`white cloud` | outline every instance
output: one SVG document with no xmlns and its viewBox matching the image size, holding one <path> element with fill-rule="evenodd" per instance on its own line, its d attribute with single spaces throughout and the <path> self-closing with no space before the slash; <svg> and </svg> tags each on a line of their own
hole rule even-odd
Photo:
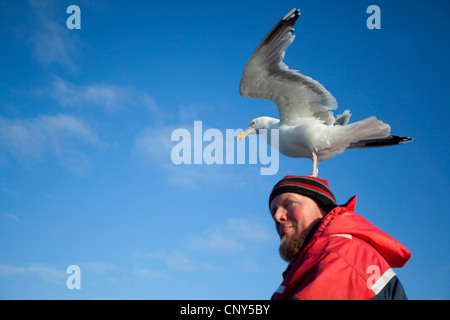
<svg viewBox="0 0 450 320">
<path fill-rule="evenodd" d="M 203 235 L 199 236 L 193 236 L 190 241 L 190 247 L 198 251 L 212 253 L 232 253 L 240 250 L 244 247 L 242 245 L 236 238 L 228 236 L 221 231 L 212 229 L 205 231 Z"/>
<path fill-rule="evenodd" d="M 234 253 L 243 249 L 251 242 L 266 242 L 271 239 L 271 235 L 267 229 L 254 217 L 243 217 L 245 218 L 232 219 L 228 219 L 222 224 L 210 227 L 205 230 L 202 235 L 192 236 L 189 243 L 191 248 L 198 251 L 212 253 Z"/>
<path fill-rule="evenodd" d="M 144 166 L 148 165 L 159 168 L 164 175 L 164 179 L 167 184 L 177 188 L 192 189 L 197 189 L 210 181 L 224 181 L 231 177 L 220 174 L 220 169 L 217 165 L 216 167 L 201 165 L 176 165 L 172 163 L 171 156 L 171 152 L 175 142 L 171 141 L 172 132 L 177 128 L 174 124 L 169 126 L 162 126 L 148 127 L 142 130 L 135 138 L 133 148 L 133 156 L 141 162 Z"/>
<path fill-rule="evenodd" d="M 19 195 L 19 193 L 13 190 L 3 186 L 0 186 L 0 190 L 5 194 L 8 196 L 12 197 L 13 198 L 17 198 Z"/>
<path fill-rule="evenodd" d="M 179 128 L 185 128 L 190 131 L 194 124 L 184 125 L 180 123 L 174 123 L 166 126 L 160 125 L 144 128 L 136 137 L 134 141 L 133 151 L 135 156 L 139 159 L 143 160 L 143 164 L 150 164 L 152 167 L 156 165 L 164 172 L 166 183 L 178 188 L 191 189 L 197 189 L 202 188 L 206 185 L 213 184 L 218 188 L 217 181 L 222 181 L 221 185 L 225 185 L 230 182 L 237 187 L 241 186 L 246 183 L 244 178 L 233 171 L 237 166 L 222 164 L 215 164 L 211 165 L 203 164 L 183 164 L 177 165 L 173 163 L 171 157 L 173 147 L 180 142 L 175 141 L 171 141 L 172 132 Z M 190 148 L 195 148 L 199 146 L 194 147 L 195 140 Z M 191 157 L 194 157 L 192 152 Z"/>
<path fill-rule="evenodd" d="M 0 116 L 0 150 L 4 151 L 22 163 L 28 164 L 33 161 L 41 159 L 48 152 L 57 158 L 59 164 L 77 173 L 82 173 L 90 166 L 90 159 L 84 150 L 87 146 L 91 148 L 97 148 L 102 145 L 95 132 L 80 120 L 73 116 L 63 115 L 50 116 L 42 115 L 32 119 L 8 119 Z"/>
<path fill-rule="evenodd" d="M 0 147 L 3 149 L 8 151 L 20 160 L 24 158 L 39 158 L 42 152 L 43 147 L 42 144 L 45 139 L 44 135 L 39 125 L 33 121 L 11 120 L 4 118 L 0 115 Z"/>
<path fill-rule="evenodd" d="M 165 267 L 181 272 L 190 272 L 200 270 L 206 270 L 213 269 L 212 265 L 205 263 L 201 263 L 195 262 L 191 259 L 187 253 L 175 250 L 171 251 L 165 250 L 160 250 L 154 253 L 149 253 L 141 255 L 148 259 L 162 261 Z"/>
<path fill-rule="evenodd" d="M 164 271 L 155 270 L 148 268 L 136 268 L 132 271 L 132 275 L 137 278 L 147 280 L 161 279 L 166 280 L 170 278 L 168 272 Z"/>
<path fill-rule="evenodd" d="M 37 263 L 31 263 L 24 266 L 19 266 L 0 263 L 0 277 L 38 277 L 47 282 L 60 283 L 65 282 L 70 275 L 67 271 L 67 267 L 59 268 L 52 267 L 45 264 Z M 79 264 L 82 276 L 83 277 L 90 273 L 90 274 L 94 273 L 97 279 L 100 275 L 109 272 L 113 272 L 121 269 L 120 267 L 114 264 L 107 263 L 96 261 L 98 262 L 84 262 Z M 144 275 L 145 272 L 141 271 L 140 274 Z M 147 278 L 149 275 L 149 271 L 147 271 Z"/>
<path fill-rule="evenodd" d="M 8 219 L 15 222 L 19 222 L 21 221 L 19 217 L 17 215 L 10 213 L 9 213 L 3 212 L 5 213 L 1 213 L 0 216 L 1 217 Z"/>
<path fill-rule="evenodd" d="M 30 0 L 29 4 L 35 17 L 33 26 L 28 26 L 30 33 L 30 40 L 33 50 L 33 54 L 37 61 L 43 65 L 57 64 L 68 68 L 72 71 L 77 70 L 75 59 L 79 54 L 84 44 L 75 32 L 71 32 L 67 28 L 64 19 L 63 23 L 57 22 L 55 18 L 52 16 L 53 10 L 47 1 Z"/>
<path fill-rule="evenodd" d="M 149 110 L 156 116 L 161 117 L 162 113 L 157 106 L 156 102 L 151 95 L 132 86 L 124 87 L 112 84 L 100 84 L 76 85 L 69 82 L 58 77 L 54 77 L 54 81 L 51 89 L 50 96 L 57 101 L 60 106 L 65 107 L 84 107 L 94 105 L 102 107 L 110 111 L 116 110 L 127 109 L 134 106 L 142 106 Z"/>
<path fill-rule="evenodd" d="M 135 258 L 140 259 L 144 259 L 152 268 L 145 267 L 134 271 L 134 275 L 139 277 L 151 279 L 168 277 L 168 270 L 173 271 L 177 274 L 181 272 L 186 272 L 223 271 L 223 264 L 218 264 L 216 259 L 224 255 L 242 255 L 242 251 L 247 250 L 252 250 L 259 246 L 268 244 L 273 238 L 273 234 L 269 232 L 259 219 L 251 216 L 247 216 L 242 218 L 232 219 L 228 219 L 219 224 L 208 227 L 199 235 L 193 235 L 186 239 L 182 248 L 178 250 L 164 249 L 149 253 L 139 253 L 135 254 Z M 250 273 L 258 271 L 258 262 L 245 254 L 240 267 L 241 270 Z M 216 261 L 213 263 L 207 261 Z"/>
<path fill-rule="evenodd" d="M 260 269 L 260 264 L 256 261 L 252 259 L 246 258 L 243 262 L 241 266 L 243 271 L 247 272 L 248 273 L 255 273 L 259 271 Z"/>
<path fill-rule="evenodd" d="M 173 146 L 173 142 L 171 140 L 171 134 L 175 127 L 165 126 L 167 127 L 148 127 L 142 130 L 136 137 L 134 143 L 134 150 L 138 155 L 142 156 L 145 160 L 160 164 L 162 167 L 166 164 L 171 164 L 171 150 Z"/>
<path fill-rule="evenodd" d="M 166 270 L 169 269 L 179 272 L 191 272 L 201 270 L 212 270 L 216 268 L 208 263 L 201 263 L 193 260 L 187 252 L 183 252 L 176 250 L 159 250 L 152 253 L 146 253 L 142 254 L 140 253 L 135 254 L 135 258 L 144 258 L 148 261 L 153 265 L 157 263 L 163 263 L 161 264 L 158 265 Z"/>
<path fill-rule="evenodd" d="M 83 272 L 86 271 L 94 273 L 103 273 L 119 269 L 119 266 L 118 266 L 114 264 L 97 261 L 98 262 L 85 262 L 79 263 L 80 268 Z"/>
<path fill-rule="evenodd" d="M 66 270 L 62 270 L 46 266 L 42 264 L 30 264 L 24 267 L 20 267 L 12 265 L 4 264 L 0 264 L 0 276 L 6 277 L 15 276 L 19 276 L 36 275 L 46 281 L 54 282 L 58 282 L 63 279 L 66 279 L 67 275 L 66 274 Z"/>
</svg>

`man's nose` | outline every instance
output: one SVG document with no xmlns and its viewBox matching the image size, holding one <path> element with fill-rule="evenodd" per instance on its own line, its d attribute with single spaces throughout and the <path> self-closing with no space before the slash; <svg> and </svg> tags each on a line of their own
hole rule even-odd
<svg viewBox="0 0 450 320">
<path fill-rule="evenodd" d="M 281 208 L 278 208 L 274 214 L 273 215 L 273 219 L 276 220 L 274 221 L 279 223 L 287 220 L 286 211 Z"/>
</svg>

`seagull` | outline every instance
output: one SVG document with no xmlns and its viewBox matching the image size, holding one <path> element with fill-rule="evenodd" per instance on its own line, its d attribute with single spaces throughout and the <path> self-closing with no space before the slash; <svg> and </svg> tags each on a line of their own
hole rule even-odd
<svg viewBox="0 0 450 320">
<path fill-rule="evenodd" d="M 291 45 L 295 37 L 293 27 L 301 12 L 294 8 L 280 20 L 264 38 L 248 61 L 243 71 L 239 91 L 242 96 L 270 100 L 277 105 L 280 120 L 270 117 L 259 117 L 252 120 L 248 128 L 237 137 L 238 141 L 251 134 L 263 134 L 265 128 L 269 132 L 274 129 L 278 129 L 279 138 L 278 151 L 288 157 L 303 158 L 310 158 L 313 162 L 313 170 L 311 176 L 318 177 L 318 163 L 322 162 L 342 153 L 347 149 L 378 147 L 396 145 L 412 141 L 410 137 L 390 136 L 390 126 L 373 116 L 350 124 L 349 120 L 351 115 L 349 110 L 345 110 L 342 114 L 334 116 L 332 110 L 337 109 L 337 100 L 319 82 L 294 70 L 290 69 L 283 61 L 286 49 Z M 264 135 L 268 144 L 275 148 L 269 135 Z"/>
</svg>

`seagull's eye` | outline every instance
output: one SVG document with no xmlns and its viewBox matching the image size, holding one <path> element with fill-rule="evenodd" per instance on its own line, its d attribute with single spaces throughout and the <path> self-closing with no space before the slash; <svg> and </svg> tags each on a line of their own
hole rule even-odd
<svg viewBox="0 0 450 320">
<path fill-rule="evenodd" d="M 254 126 L 256 122 L 254 121 L 252 121 L 250 125 L 250 126 Z"/>
</svg>

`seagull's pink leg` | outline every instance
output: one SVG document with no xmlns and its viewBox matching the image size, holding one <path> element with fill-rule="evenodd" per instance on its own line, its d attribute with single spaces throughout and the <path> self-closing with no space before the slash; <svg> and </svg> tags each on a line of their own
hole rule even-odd
<svg viewBox="0 0 450 320">
<path fill-rule="evenodd" d="M 317 177 L 318 176 L 318 172 L 317 155 L 314 153 L 312 153 L 313 159 L 312 158 L 313 162 L 313 171 L 311 176 L 313 177 Z"/>
</svg>

